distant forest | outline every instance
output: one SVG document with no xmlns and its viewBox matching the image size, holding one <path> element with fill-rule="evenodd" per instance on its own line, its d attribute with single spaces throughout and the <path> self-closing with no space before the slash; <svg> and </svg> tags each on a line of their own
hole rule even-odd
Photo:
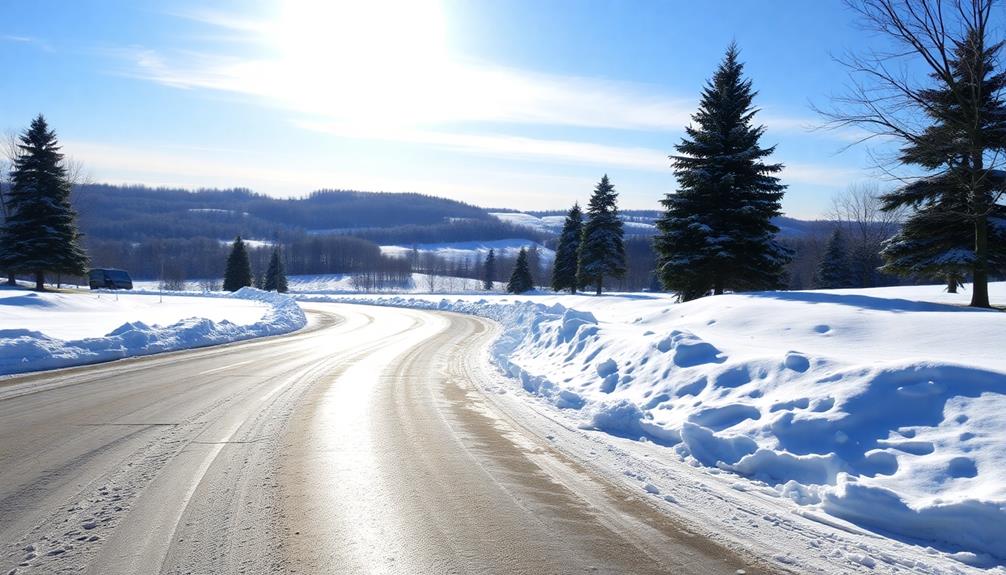
<svg viewBox="0 0 1006 575">
<path fill-rule="evenodd" d="M 321 190 L 301 198 L 279 199 L 241 189 L 188 191 L 181 189 L 91 184 L 76 187 L 72 200 L 79 214 L 79 225 L 85 234 L 93 238 L 138 241 L 151 238 L 165 239 L 174 238 L 211 237 L 216 239 L 231 238 L 239 234 L 258 239 L 269 239 L 291 233 L 327 231 L 342 232 L 372 228 L 394 228 L 404 226 L 441 226 L 452 221 L 479 221 L 491 226 L 498 221 L 481 208 L 453 200 L 412 193 L 376 193 L 336 190 Z"/>
<path fill-rule="evenodd" d="M 501 221 L 483 209 L 462 202 L 418 194 L 321 190 L 302 198 L 278 199 L 241 189 L 191 191 L 180 189 L 90 184 L 76 187 L 72 197 L 87 250 L 94 266 L 126 268 L 136 279 L 167 279 L 172 286 L 189 279 L 217 278 L 222 272 L 231 239 L 239 235 L 281 246 L 289 274 L 366 274 L 371 282 L 374 275 L 390 281 L 404 281 L 412 271 L 428 270 L 438 274 L 455 273 L 479 277 L 481 262 L 453 262 L 383 257 L 378 246 L 494 240 L 516 238 L 545 243 L 549 235 Z M 263 269 L 273 248 L 251 245 L 249 250 L 254 269 Z"/>
<path fill-rule="evenodd" d="M 419 194 L 322 190 L 301 198 L 279 199 L 242 189 L 190 191 L 179 189 L 93 184 L 76 187 L 72 198 L 93 266 L 127 268 L 136 279 L 167 279 L 171 286 L 190 279 L 220 278 L 231 240 L 238 235 L 279 245 L 289 274 L 359 274 L 365 286 L 407 281 L 412 272 L 428 272 L 436 275 L 481 278 L 481 261 L 445 261 L 425 254 L 422 258 L 392 258 L 381 254 L 379 246 L 498 240 L 518 237 L 555 249 L 555 235 L 505 222 L 490 215 L 492 211 L 461 202 Z M 836 224 L 832 221 L 806 221 L 782 217 L 776 219 L 782 241 L 797 253 L 790 265 L 790 288 L 800 289 L 814 285 L 815 267 L 823 252 L 824 243 Z M 605 287 L 621 290 L 659 289 L 654 277 L 655 258 L 649 236 L 626 236 L 627 276 Z M 249 251 L 256 273 L 263 271 L 273 248 L 251 244 Z M 622 210 L 625 220 L 650 223 L 660 214 L 655 210 Z M 899 282 L 894 277 L 864 273 L 856 284 L 865 287 Z M 533 275 L 539 285 L 548 285 L 550 266 L 543 260 L 534 265 Z M 505 281 L 513 262 L 498 255 L 499 281 Z M 539 217 L 562 215 L 564 210 L 526 212 Z M 872 255 L 868 266 L 879 265 Z"/>
</svg>

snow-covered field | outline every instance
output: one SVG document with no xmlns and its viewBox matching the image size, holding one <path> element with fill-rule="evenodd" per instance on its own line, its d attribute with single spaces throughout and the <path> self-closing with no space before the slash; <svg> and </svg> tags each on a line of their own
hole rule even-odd
<svg viewBox="0 0 1006 575">
<path fill-rule="evenodd" d="M 412 252 L 414 247 L 420 254 L 431 253 L 450 261 L 455 262 L 467 260 L 473 262 L 484 260 L 490 249 L 494 249 L 497 256 L 515 257 L 521 248 L 528 248 L 536 246 L 542 259 L 548 261 L 554 260 L 555 252 L 535 242 L 525 239 L 514 238 L 490 241 L 455 242 L 429 244 L 417 244 L 413 246 L 403 246 L 391 245 L 381 246 L 382 254 L 394 257 L 408 257 Z"/>
<path fill-rule="evenodd" d="M 432 276 L 420 273 L 413 273 L 405 286 L 391 285 L 370 291 L 395 293 L 399 294 L 412 293 L 420 294 L 425 293 L 473 293 L 482 292 L 482 280 L 447 276 Z M 318 274 L 314 275 L 288 275 L 288 286 L 291 293 L 356 293 L 367 291 L 358 288 L 354 281 L 352 274 Z M 135 290 L 157 292 L 159 281 L 134 281 Z M 204 290 L 200 287 L 205 283 L 201 280 L 192 280 L 185 283 L 186 292 L 200 293 Z M 502 291 L 506 285 L 502 282 L 496 282 L 496 289 Z M 169 294 L 173 292 L 163 292 Z"/>
<path fill-rule="evenodd" d="M 79 365 L 120 358 L 209 345 L 289 332 L 305 326 L 306 318 L 299 306 L 287 296 L 246 288 L 228 296 L 204 297 L 105 292 L 39 293 L 16 289 L 0 289 L 0 375 Z"/>
<path fill-rule="evenodd" d="M 103 336 L 125 323 L 138 321 L 151 325 L 168 325 L 197 315 L 215 322 L 226 320 L 238 325 L 247 325 L 259 321 L 269 308 L 266 303 L 254 300 L 233 298 L 195 299 L 188 297 L 167 295 L 162 297 L 125 292 L 35 292 L 17 289 L 0 289 L 0 329 L 22 328 L 40 332 L 57 339 L 78 339 Z"/>
<path fill-rule="evenodd" d="M 790 516 L 785 523 L 807 533 L 806 548 L 792 547 L 781 562 L 807 566 L 833 565 L 847 571 L 946 573 L 987 570 L 1006 572 L 1006 313 L 964 308 L 969 294 L 951 295 L 934 286 L 726 295 L 680 304 L 659 294 L 628 294 L 603 297 L 556 295 L 502 296 L 342 296 L 338 300 L 450 310 L 494 318 L 503 324 L 503 336 L 492 351 L 500 366 L 519 381 L 524 392 L 561 417 L 663 461 L 668 469 L 688 463 L 711 477 L 735 477 L 730 486 L 735 495 Z M 712 522 L 747 521 L 736 509 L 715 507 L 689 509 Z M 675 486 L 657 487 L 658 479 L 647 476 L 645 489 L 656 496 Z M 994 303 L 1006 304 L 1006 283 L 992 285 Z M 773 546 L 774 526 L 749 535 Z M 687 506 L 671 496 L 667 505 Z"/>
</svg>

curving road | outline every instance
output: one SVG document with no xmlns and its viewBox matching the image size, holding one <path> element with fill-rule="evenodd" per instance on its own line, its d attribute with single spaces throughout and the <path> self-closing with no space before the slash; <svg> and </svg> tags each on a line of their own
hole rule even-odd
<svg viewBox="0 0 1006 575">
<path fill-rule="evenodd" d="M 493 377 L 484 352 L 496 329 L 490 321 L 445 313 L 333 304 L 306 305 L 311 323 L 295 335 L 14 378 L 0 384 L 0 573 L 185 574 L 294 573 L 622 573 L 735 574 L 746 562 L 721 547 L 678 529 L 669 518 L 560 453 L 502 412 L 478 390 L 480 382 Z"/>
</svg>

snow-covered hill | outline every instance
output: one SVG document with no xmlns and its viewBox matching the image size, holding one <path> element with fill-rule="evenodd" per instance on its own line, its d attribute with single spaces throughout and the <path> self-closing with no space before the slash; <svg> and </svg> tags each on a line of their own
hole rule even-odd
<svg viewBox="0 0 1006 575">
<path fill-rule="evenodd" d="M 539 217 L 534 215 L 520 212 L 490 212 L 491 215 L 505 222 L 542 232 L 558 235 L 561 231 L 566 217 L 561 215 Z M 652 235 L 655 231 L 655 227 L 652 223 L 635 221 L 623 221 L 624 232 L 628 235 Z"/>
<path fill-rule="evenodd" d="M 741 481 L 736 488 L 773 496 L 780 507 L 815 516 L 828 514 L 827 523 L 894 537 L 903 544 L 929 546 L 933 555 L 976 567 L 996 568 L 1006 561 L 1006 313 L 964 308 L 969 294 L 949 295 L 938 286 L 856 290 L 773 292 L 721 296 L 680 304 L 661 294 L 631 294 L 600 297 L 559 295 L 377 298 L 349 297 L 345 300 L 461 311 L 498 319 L 505 330 L 493 353 L 502 367 L 519 380 L 524 391 L 551 405 L 583 427 L 665 448 L 666 453 L 712 472 L 733 474 Z M 855 565 L 877 565 L 898 546 L 872 547 L 867 536 Z M 993 302 L 1006 303 L 1006 284 L 993 284 Z M 915 572 L 942 572 L 922 561 Z M 926 556 L 921 550 L 904 557 Z"/>
</svg>

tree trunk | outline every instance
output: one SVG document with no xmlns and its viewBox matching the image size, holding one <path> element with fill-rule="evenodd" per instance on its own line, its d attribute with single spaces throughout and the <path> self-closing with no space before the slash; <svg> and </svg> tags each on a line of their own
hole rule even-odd
<svg viewBox="0 0 1006 575">
<path fill-rule="evenodd" d="M 721 295 L 724 293 L 724 289 L 722 279 L 718 277 L 714 279 L 713 289 L 714 295 Z"/>
<path fill-rule="evenodd" d="M 36 291 L 44 291 L 44 271 L 36 271 L 35 273 Z"/>
<path fill-rule="evenodd" d="M 596 295 L 601 295 L 602 293 L 602 287 L 603 279 L 604 278 L 600 277 L 596 280 Z"/>
<path fill-rule="evenodd" d="M 947 277 L 947 292 L 953 294 L 958 293 L 958 281 L 956 276 L 952 275 Z"/>
<path fill-rule="evenodd" d="M 976 218 L 975 225 L 975 250 L 976 258 L 973 270 L 973 279 L 971 307 L 987 308 L 991 307 L 989 299 L 987 259 L 988 253 L 988 228 L 987 217 L 983 215 Z"/>
<path fill-rule="evenodd" d="M 7 281 L 7 285 L 12 286 L 16 286 L 16 276 L 15 272 L 11 271 L 8 272 Z"/>
</svg>

